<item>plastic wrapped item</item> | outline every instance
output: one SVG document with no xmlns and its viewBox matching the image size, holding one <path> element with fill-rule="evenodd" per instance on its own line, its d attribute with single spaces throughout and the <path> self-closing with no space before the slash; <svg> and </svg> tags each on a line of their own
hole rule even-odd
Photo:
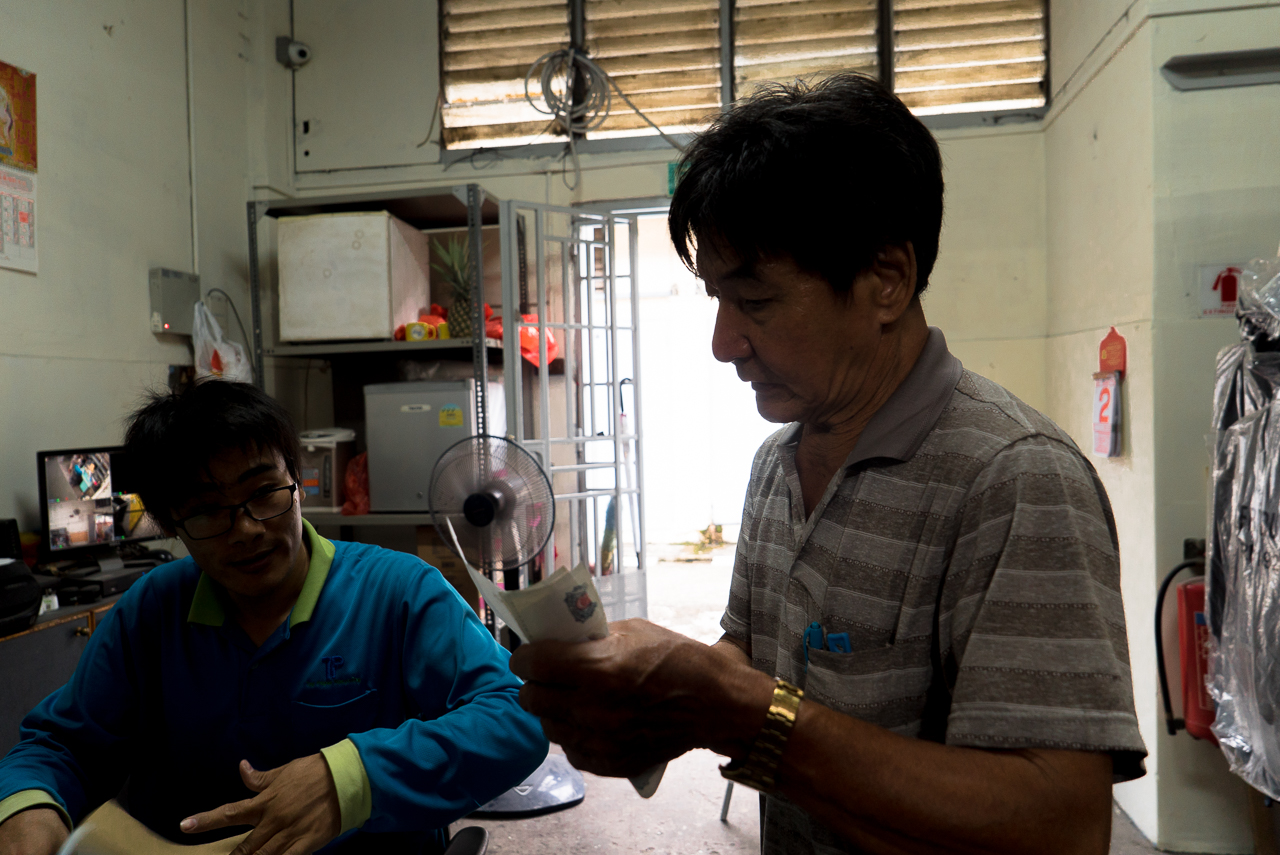
<svg viewBox="0 0 1280 855">
<path fill-rule="evenodd" d="M 1240 320 L 1242 336 L 1256 342 L 1260 335 L 1280 342 L 1280 259 L 1258 259 L 1249 263 L 1242 272 L 1237 309 L 1237 316 Z"/>
<path fill-rule="evenodd" d="M 1280 401 L 1276 394 L 1280 380 L 1280 261 L 1250 263 L 1243 279 L 1238 307 L 1242 341 L 1219 352 L 1214 397 L 1215 453 L 1206 581 L 1211 643 L 1209 689 L 1218 707 L 1212 729 L 1233 771 L 1258 790 L 1280 799 L 1280 638 L 1274 629 L 1280 625 Z"/>
<path fill-rule="evenodd" d="M 237 343 L 224 339 L 220 326 L 204 302 L 194 303 L 193 344 L 197 380 L 212 377 L 239 382 L 252 382 L 252 368 L 244 348 Z"/>
</svg>

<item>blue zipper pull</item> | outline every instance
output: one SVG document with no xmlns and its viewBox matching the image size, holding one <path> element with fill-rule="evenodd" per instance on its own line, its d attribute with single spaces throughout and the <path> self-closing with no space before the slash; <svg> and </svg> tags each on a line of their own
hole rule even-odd
<svg viewBox="0 0 1280 855">
<path fill-rule="evenodd" d="M 824 632 L 819 622 L 813 621 L 805 631 L 803 638 L 805 663 L 806 671 L 809 663 L 809 652 L 810 648 L 821 650 L 825 647 L 825 641 Z"/>
</svg>

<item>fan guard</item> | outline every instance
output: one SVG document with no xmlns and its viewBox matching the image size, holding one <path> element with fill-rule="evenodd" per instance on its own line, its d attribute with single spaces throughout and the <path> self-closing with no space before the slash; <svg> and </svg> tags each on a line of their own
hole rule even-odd
<svg viewBox="0 0 1280 855">
<path fill-rule="evenodd" d="M 479 435 L 464 439 L 447 448 L 434 466 L 429 491 L 429 507 L 434 525 L 444 543 L 455 548 L 445 520 L 452 524 L 465 558 L 475 566 L 490 571 L 516 568 L 531 561 L 547 544 L 554 528 L 555 502 L 549 478 L 535 457 L 515 442 L 499 436 Z"/>
</svg>

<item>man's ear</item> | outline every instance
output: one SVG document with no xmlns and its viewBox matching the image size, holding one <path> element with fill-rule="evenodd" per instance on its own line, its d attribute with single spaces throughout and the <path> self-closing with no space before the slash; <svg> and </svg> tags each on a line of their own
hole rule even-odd
<svg viewBox="0 0 1280 855">
<path fill-rule="evenodd" d="M 883 313 L 883 322 L 892 322 L 902 315 L 915 297 L 917 274 L 916 256 L 911 241 L 887 245 L 878 250 L 869 272 L 873 273 L 871 298 L 873 306 Z"/>
</svg>

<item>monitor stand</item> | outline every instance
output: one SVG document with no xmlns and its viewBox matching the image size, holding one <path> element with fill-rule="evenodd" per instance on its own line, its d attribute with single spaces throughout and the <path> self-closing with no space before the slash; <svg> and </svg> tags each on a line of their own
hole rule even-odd
<svg viewBox="0 0 1280 855">
<path fill-rule="evenodd" d="M 75 560 L 62 563 L 58 566 L 59 574 L 66 579 L 68 584 L 80 587 L 74 601 L 82 605 L 95 602 L 103 598 L 122 593 L 159 562 L 153 559 L 125 561 L 116 547 L 98 549 L 87 555 L 78 556 Z"/>
<path fill-rule="evenodd" d="M 113 547 L 104 547 L 91 553 L 76 556 L 63 561 L 55 561 L 52 565 L 58 568 L 61 574 L 69 576 L 80 577 L 95 573 L 123 570 L 126 565 L 118 550 Z"/>
</svg>

